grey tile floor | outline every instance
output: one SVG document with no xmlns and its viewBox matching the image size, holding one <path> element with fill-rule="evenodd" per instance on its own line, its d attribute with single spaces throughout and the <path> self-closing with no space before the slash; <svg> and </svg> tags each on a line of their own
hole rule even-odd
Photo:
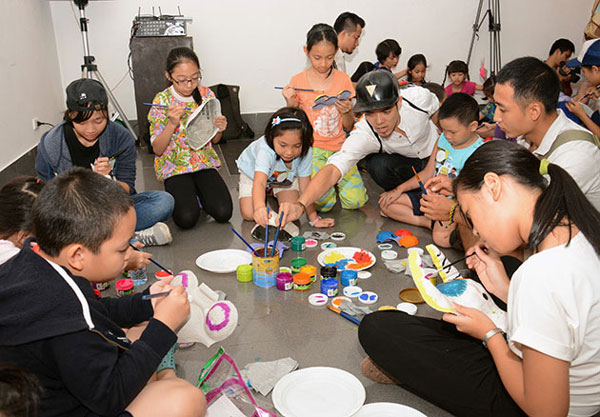
<svg viewBox="0 0 600 417">
<path fill-rule="evenodd" d="M 227 248 L 245 249 L 244 245 L 229 231 L 233 225 L 248 241 L 253 224 L 242 220 L 237 202 L 237 187 L 238 175 L 231 175 L 224 162 L 220 171 L 231 191 L 234 202 L 234 214 L 229 224 L 218 224 L 209 218 L 202 218 L 194 229 L 182 231 L 169 221 L 174 240 L 171 245 L 148 249 L 160 263 L 176 271 L 188 269 L 195 272 L 199 280 L 212 288 L 224 291 L 239 311 L 239 322 L 235 332 L 221 344 L 241 369 L 249 362 L 274 360 L 290 356 L 298 361 L 300 369 L 315 366 L 329 366 L 343 369 L 357 376 L 366 389 L 366 403 L 379 402 L 401 403 L 415 408 L 429 416 L 450 416 L 446 412 L 407 391 L 399 386 L 377 384 L 363 377 L 358 366 L 365 355 L 358 341 L 356 326 L 326 309 L 309 306 L 307 296 L 319 289 L 312 289 L 306 293 L 278 291 L 275 287 L 267 289 L 257 287 L 250 283 L 238 283 L 234 273 L 226 274 L 209 273 L 198 268 L 194 262 L 199 255 L 212 250 Z M 399 304 L 399 290 L 414 286 L 409 276 L 393 274 L 384 267 L 376 245 L 376 234 L 382 230 L 410 229 L 419 239 L 421 248 L 431 242 L 431 233 L 423 229 L 402 224 L 380 216 L 377 201 L 381 189 L 363 174 L 369 193 L 369 202 L 363 209 L 354 211 L 342 210 L 338 206 L 328 215 L 336 219 L 336 225 L 331 231 L 342 231 L 348 235 L 342 245 L 365 248 L 376 255 L 378 261 L 371 269 L 372 277 L 359 283 L 363 289 L 374 291 L 379 295 L 379 301 L 374 307 Z M 220 347 L 218 343 L 208 348 L 197 344 L 175 354 L 181 376 L 195 384 L 201 367 Z M 138 161 L 138 190 L 162 189 L 162 185 L 155 180 L 152 156 L 142 149 Z M 302 252 L 309 264 L 318 265 L 316 258 L 321 249 L 313 248 Z M 436 317 L 441 316 L 425 304 L 420 304 L 417 315 Z M 289 266 L 296 254 L 287 250 L 280 264 Z M 154 282 L 155 267 L 148 266 L 149 283 Z M 451 260 L 460 255 L 452 250 L 445 250 Z M 231 142 L 223 145 L 223 151 L 227 154 L 227 147 L 239 146 Z M 301 226 L 301 233 L 311 228 L 304 220 Z M 406 249 L 398 249 L 399 257 L 406 257 Z M 271 402 L 270 396 L 263 400 Z"/>
</svg>

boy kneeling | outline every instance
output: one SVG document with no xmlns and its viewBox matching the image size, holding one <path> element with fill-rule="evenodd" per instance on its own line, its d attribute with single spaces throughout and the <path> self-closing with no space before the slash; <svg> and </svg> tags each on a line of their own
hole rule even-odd
<svg viewBox="0 0 600 417">
<path fill-rule="evenodd" d="M 170 280 L 160 281 L 142 293 L 116 299 L 96 297 L 89 283 L 108 281 L 121 274 L 131 252 L 129 242 L 134 232 L 136 218 L 132 199 L 114 182 L 85 169 L 75 168 L 56 177 L 43 188 L 32 208 L 32 223 L 37 242 L 28 239 L 19 254 L 4 264 L 0 271 L 0 362 L 14 364 L 36 375 L 45 391 L 40 410 L 42 416 L 68 415 L 73 416 L 203 416 L 207 405 L 201 390 L 176 376 L 172 368 L 156 373 L 158 365 L 177 340 L 176 332 L 185 322 L 189 314 L 189 302 L 182 286 L 170 287 Z M 131 341 L 122 329 L 138 325 L 148 320 L 137 340 Z M 141 295 L 169 290 L 169 296 L 144 301 Z"/>
</svg>

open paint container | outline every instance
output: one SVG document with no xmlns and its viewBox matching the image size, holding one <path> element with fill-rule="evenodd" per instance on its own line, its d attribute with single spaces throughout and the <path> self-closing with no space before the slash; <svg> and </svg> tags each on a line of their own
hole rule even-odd
<svg viewBox="0 0 600 417">
<path fill-rule="evenodd" d="M 279 271 L 279 252 L 276 248 L 273 256 L 263 257 L 264 253 L 264 247 L 260 247 L 256 249 L 257 256 L 253 254 L 252 258 L 253 274 L 253 280 L 254 284 L 260 287 L 272 287 L 276 285 L 276 278 Z M 273 249 L 269 248 L 267 252 L 268 254 Z"/>
</svg>

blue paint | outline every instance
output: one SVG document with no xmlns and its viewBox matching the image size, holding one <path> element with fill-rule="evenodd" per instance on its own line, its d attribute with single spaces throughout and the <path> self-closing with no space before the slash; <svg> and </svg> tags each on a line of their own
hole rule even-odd
<svg viewBox="0 0 600 417">
<path fill-rule="evenodd" d="M 321 282 L 320 289 L 321 293 L 329 297 L 332 297 L 338 294 L 338 283 L 336 279 L 322 279 Z"/>
<path fill-rule="evenodd" d="M 340 276 L 341 285 L 346 286 L 352 286 L 356 285 L 357 281 L 357 271 L 353 270 L 345 270 L 341 271 Z"/>
<path fill-rule="evenodd" d="M 390 240 L 394 240 L 395 236 L 396 237 L 394 233 L 389 231 L 383 231 L 378 233 L 376 239 L 378 243 L 382 243 Z"/>
<path fill-rule="evenodd" d="M 466 280 L 458 279 L 444 283 L 440 284 L 435 287 L 443 294 L 450 297 L 457 297 L 461 295 L 465 292 L 467 288 L 467 284 Z"/>
<path fill-rule="evenodd" d="M 363 293 L 358 297 L 363 301 L 372 301 L 376 300 L 377 296 L 373 294 L 369 294 Z"/>
</svg>

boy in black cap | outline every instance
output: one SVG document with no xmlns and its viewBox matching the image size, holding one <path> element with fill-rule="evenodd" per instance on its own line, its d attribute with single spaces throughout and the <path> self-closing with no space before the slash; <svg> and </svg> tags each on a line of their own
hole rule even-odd
<svg viewBox="0 0 600 417">
<path fill-rule="evenodd" d="M 368 156 L 368 170 L 373 180 L 385 190 L 389 191 L 413 176 L 412 166 L 419 172 L 425 167 L 438 137 L 437 130 L 430 118 L 439 108 L 439 102 L 435 95 L 422 87 L 415 86 L 402 90 L 402 98 L 399 93 L 398 82 L 392 73 L 382 70 L 377 70 L 365 74 L 359 81 L 356 87 L 356 103 L 352 111 L 363 114 L 344 143 L 340 151 L 331 156 L 326 165 L 314 176 L 305 192 L 300 196 L 297 203 L 283 203 L 279 211 L 284 213 L 283 224 L 298 219 L 305 210 L 305 206 L 313 203 L 342 178 L 350 168 L 363 158 Z"/>
<path fill-rule="evenodd" d="M 84 78 L 72 82 L 66 89 L 67 98 L 66 102 L 67 106 L 63 122 L 44 134 L 38 147 L 38 154 L 36 160 L 36 170 L 40 178 L 47 180 L 75 166 L 87 168 L 116 181 L 134 200 L 134 206 L 137 215 L 136 238 L 146 246 L 169 244 L 172 239 L 168 226 L 162 222 L 171 217 L 174 205 L 174 201 L 171 195 L 163 191 L 149 191 L 137 193 L 135 189 L 135 162 L 137 154 L 134 140 L 126 129 L 108 119 L 108 99 L 104 87 L 96 80 Z"/>
</svg>

